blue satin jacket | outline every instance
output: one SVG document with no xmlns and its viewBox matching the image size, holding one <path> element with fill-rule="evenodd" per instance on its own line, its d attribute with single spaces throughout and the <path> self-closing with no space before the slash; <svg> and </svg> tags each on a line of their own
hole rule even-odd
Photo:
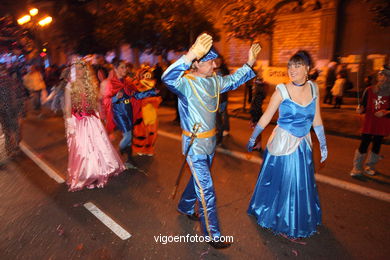
<svg viewBox="0 0 390 260">
<path fill-rule="evenodd" d="M 235 89 L 247 81 L 256 76 L 253 70 L 246 64 L 240 68 L 233 74 L 222 77 L 217 75 L 205 78 L 191 76 L 193 75 L 183 76 L 184 72 L 190 68 L 191 63 L 187 63 L 183 56 L 170 66 L 169 66 L 162 76 L 162 80 L 172 92 L 178 96 L 179 100 L 178 105 L 182 129 L 191 132 L 195 123 L 201 123 L 199 133 L 209 131 L 215 128 L 216 116 L 216 111 L 218 104 L 219 94 Z M 188 155 L 203 154 L 213 154 L 215 150 L 216 138 L 214 136 L 209 138 L 199 138 L 195 140 Z M 182 134 L 182 146 L 184 155 L 191 138 Z"/>
</svg>

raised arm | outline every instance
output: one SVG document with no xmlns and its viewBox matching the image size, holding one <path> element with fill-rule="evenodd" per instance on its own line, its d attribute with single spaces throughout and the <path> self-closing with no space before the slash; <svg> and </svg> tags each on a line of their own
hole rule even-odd
<svg viewBox="0 0 390 260">
<path fill-rule="evenodd" d="M 210 49 L 212 45 L 212 37 L 209 35 L 204 33 L 197 37 L 196 41 L 190 49 L 187 54 L 183 56 L 178 60 L 166 69 L 162 76 L 162 80 L 167 86 L 170 90 L 176 94 L 182 93 L 182 89 L 184 86 L 182 83 L 182 77 L 185 71 L 189 69 L 194 59 L 199 59 L 203 57 Z"/>
<path fill-rule="evenodd" d="M 220 92 L 223 93 L 237 88 L 249 80 L 255 77 L 256 75 L 251 68 L 256 61 L 257 57 L 261 50 L 261 46 L 256 43 L 251 46 L 251 47 L 248 54 L 248 60 L 246 64 L 245 64 L 239 69 L 234 73 L 230 75 L 224 77 L 220 77 Z"/>
<path fill-rule="evenodd" d="M 191 64 L 191 62 L 187 62 L 186 56 L 182 56 L 182 57 L 168 67 L 166 71 L 163 74 L 161 78 L 163 83 L 168 87 L 168 89 L 177 95 L 183 93 L 183 89 L 184 85 L 182 83 L 183 79 L 182 77 L 185 71 L 189 69 Z"/>
</svg>

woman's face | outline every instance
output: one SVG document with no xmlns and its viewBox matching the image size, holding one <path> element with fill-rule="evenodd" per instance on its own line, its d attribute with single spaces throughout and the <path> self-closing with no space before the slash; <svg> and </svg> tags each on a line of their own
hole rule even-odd
<svg viewBox="0 0 390 260">
<path fill-rule="evenodd" d="M 126 76 L 127 72 L 127 67 L 125 63 L 123 62 L 121 62 L 118 67 L 115 68 L 115 70 L 117 74 L 118 78 L 122 78 Z"/>
<path fill-rule="evenodd" d="M 291 81 L 296 82 L 294 83 L 300 84 L 306 81 L 309 69 L 307 66 L 300 64 L 290 64 L 292 65 L 288 66 L 288 75 Z"/>
<path fill-rule="evenodd" d="M 85 71 L 85 68 L 80 64 L 76 64 L 76 79 L 83 79 Z"/>
<path fill-rule="evenodd" d="M 388 79 L 383 73 L 379 72 L 377 75 L 377 80 L 380 85 L 386 82 Z"/>
</svg>

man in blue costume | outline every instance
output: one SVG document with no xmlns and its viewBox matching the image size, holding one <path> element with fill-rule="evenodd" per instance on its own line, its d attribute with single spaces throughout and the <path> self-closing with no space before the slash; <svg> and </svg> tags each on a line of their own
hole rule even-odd
<svg viewBox="0 0 390 260">
<path fill-rule="evenodd" d="M 162 76 L 163 81 L 173 93 L 179 97 L 179 110 L 182 130 L 182 141 L 183 155 L 190 143 L 193 128 L 195 124 L 201 125 L 186 159 L 192 173 L 191 178 L 182 196 L 178 206 L 178 211 L 194 220 L 200 218 L 204 234 L 210 239 L 210 244 L 217 249 L 228 247 L 232 244 L 219 241 L 220 233 L 216 209 L 216 199 L 210 169 L 215 152 L 216 138 L 215 122 L 218 109 L 220 94 L 235 89 L 256 75 L 251 69 L 261 49 L 260 44 L 254 44 L 250 47 L 248 62 L 233 74 L 223 77 L 212 74 L 216 66 L 214 59 L 219 56 L 212 47 L 212 37 L 207 34 L 201 34 L 187 54 L 183 56 L 170 66 L 166 70 Z M 195 212 L 195 203 L 198 199 L 199 205 L 199 217 Z M 183 74 L 190 69 L 188 74 Z"/>
</svg>

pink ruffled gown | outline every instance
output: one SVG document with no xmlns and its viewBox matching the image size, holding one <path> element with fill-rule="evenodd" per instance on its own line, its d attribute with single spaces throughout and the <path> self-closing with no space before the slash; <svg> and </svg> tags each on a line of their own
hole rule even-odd
<svg viewBox="0 0 390 260">
<path fill-rule="evenodd" d="M 101 188 L 106 184 L 110 176 L 117 175 L 126 169 L 120 157 L 108 138 L 106 131 L 99 118 L 99 116 L 95 111 L 87 112 L 78 112 L 72 111 L 72 120 L 74 120 L 75 129 L 74 134 L 68 134 L 67 140 L 69 156 L 68 161 L 68 176 L 67 183 L 69 186 L 69 191 L 76 191 L 85 188 L 91 189 L 96 187 Z"/>
</svg>

